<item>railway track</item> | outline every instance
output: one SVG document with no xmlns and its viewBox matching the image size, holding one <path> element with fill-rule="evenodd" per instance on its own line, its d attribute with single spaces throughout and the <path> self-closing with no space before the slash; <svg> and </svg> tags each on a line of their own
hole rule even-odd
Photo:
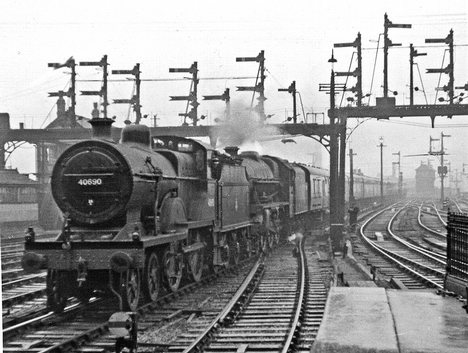
<svg viewBox="0 0 468 353">
<path fill-rule="evenodd" d="M 262 264 L 259 260 L 252 268 L 251 261 L 236 270 L 225 271 L 224 276 L 214 275 L 203 284 L 191 284 L 177 292 L 164 297 L 155 302 L 140 307 L 138 311 L 139 351 L 164 352 L 195 351 L 188 348 L 199 346 L 195 339 L 209 332 L 211 328 L 217 328 L 216 333 L 211 332 L 208 341 L 202 338 L 197 342 L 209 343 L 202 351 L 215 351 L 220 345 L 224 348 L 235 347 L 234 353 L 241 347 L 248 347 L 248 351 L 254 348 L 265 348 L 272 352 L 286 352 L 285 346 L 295 347 L 293 351 L 308 352 L 318 331 L 324 310 L 332 268 L 323 251 L 315 246 L 309 245 L 302 249 L 298 258 L 292 256 L 291 251 L 293 247 L 289 245 L 274 251 Z M 108 333 L 107 319 L 115 310 L 115 301 L 96 300 L 96 302 L 86 305 L 75 304 L 69 307 L 61 314 L 48 313 L 39 318 L 31 319 L 29 323 L 20 323 L 3 330 L 4 342 L 4 352 L 49 352 L 58 351 L 103 352 L 114 350 L 115 337 Z M 226 340 L 230 341 L 231 346 L 225 346 Z M 302 264 L 302 269 L 298 269 L 298 262 Z"/>
<path fill-rule="evenodd" d="M 2 286 L 2 302 L 3 308 L 22 302 L 29 299 L 39 297 L 45 295 L 45 283 L 46 273 L 41 273 L 41 274 L 25 277 L 24 278 L 3 283 Z"/>
<path fill-rule="evenodd" d="M 368 248 L 372 249 L 372 253 L 368 253 L 358 246 L 356 247 L 355 252 L 364 256 L 376 278 L 381 277 L 394 286 L 412 289 L 420 289 L 430 287 L 443 288 L 443 281 L 445 273 L 445 260 L 436 254 L 425 249 L 417 246 L 396 235 L 392 230 L 392 225 L 395 219 L 402 210 L 401 205 L 398 210 L 395 205 L 382 211 L 366 221 L 360 229 L 361 238 L 366 244 Z"/>
<path fill-rule="evenodd" d="M 1 255 L 1 260 L 2 278 L 3 282 L 18 278 L 25 273 L 21 267 L 21 259 L 23 255 L 24 251 L 24 236 L 21 243 L 18 239 L 14 241 L 10 239 L 5 245 L 4 240 L 2 238 Z"/>
<path fill-rule="evenodd" d="M 317 251 L 310 245 L 305 250 L 301 248 L 298 258 L 291 257 L 291 246 L 282 247 L 265 260 L 264 272 L 258 283 L 245 284 L 241 291 L 220 314 L 207 324 L 203 320 L 195 322 L 187 332 L 177 337 L 166 350 L 170 352 L 254 352 L 285 352 L 289 351 L 302 352 L 309 352 L 322 320 L 327 294 L 326 282 L 330 278 L 331 266 L 327 260 L 321 262 Z"/>
<path fill-rule="evenodd" d="M 431 205 L 432 209 L 440 220 L 440 222 L 445 226 L 447 225 L 447 221 L 446 223 L 447 217 L 447 211 L 445 210 L 440 210 L 435 203 L 436 202 L 432 202 Z"/>
<path fill-rule="evenodd" d="M 404 207 L 395 219 L 392 225 L 392 230 L 401 237 L 419 247 L 444 256 L 440 257 L 445 259 L 446 247 L 446 235 L 442 231 L 444 227 L 435 213 L 427 211 L 430 209 L 422 204 L 409 203 L 406 207 Z"/>
<path fill-rule="evenodd" d="M 446 229 L 445 231 L 446 224 L 442 222 L 442 219 L 433 215 L 432 213 L 425 213 L 423 216 L 423 205 L 418 207 L 418 212 L 417 221 L 419 226 L 423 229 L 425 233 L 422 238 L 424 242 L 428 244 L 430 249 L 431 249 L 435 252 L 440 251 L 438 252 L 445 255 L 447 248 L 447 242 Z"/>
<path fill-rule="evenodd" d="M 224 309 L 205 327 L 198 322 L 194 323 L 194 328 L 198 326 L 201 332 L 192 331 L 188 334 L 179 335 L 169 348 L 170 352 L 196 352 L 199 346 L 205 352 L 219 351 L 221 349 L 225 352 L 235 352 L 241 347 L 257 350 L 268 351 L 281 351 L 281 347 L 291 344 L 292 331 L 298 326 L 299 316 L 305 293 L 305 271 L 304 258 L 301 253 L 302 263 L 298 270 L 297 259 L 291 256 L 291 247 L 282 247 L 265 260 L 261 274 L 252 278 L 250 282 L 244 284 Z"/>
<path fill-rule="evenodd" d="M 26 322 L 22 322 L 3 330 L 4 344 L 3 352 L 33 351 L 38 352 L 68 351 L 76 349 L 86 350 L 90 347 L 101 347 L 97 349 L 114 351 L 115 338 L 108 334 L 108 320 L 111 314 L 115 312 L 118 305 L 115 300 L 93 299 L 91 303 L 85 305 L 77 303 L 68 306 L 62 314 L 55 314 L 51 312 L 45 313 Z M 242 281 L 249 268 L 249 260 L 236 270 L 232 269 L 223 271 L 216 275 L 209 276 L 200 283 L 192 283 L 182 288 L 177 292 L 166 295 L 155 302 L 144 305 L 137 310 L 143 327 L 145 322 L 153 324 L 158 315 L 163 318 L 176 316 L 182 313 L 179 306 L 190 292 L 196 293 L 214 281 L 219 282 L 220 286 L 215 288 L 214 293 L 221 293 L 228 283 L 237 283 L 233 278 L 238 278 L 238 282 Z M 171 305 L 173 305 L 173 311 L 171 314 Z M 191 312 L 198 312 L 198 309 Z"/>
<path fill-rule="evenodd" d="M 418 208 L 418 224 L 427 231 L 432 234 L 440 238 L 446 238 L 446 233 L 445 228 L 447 224 L 442 218 L 439 213 L 434 214 L 434 213 L 423 210 L 429 208 L 421 204 Z"/>
</svg>

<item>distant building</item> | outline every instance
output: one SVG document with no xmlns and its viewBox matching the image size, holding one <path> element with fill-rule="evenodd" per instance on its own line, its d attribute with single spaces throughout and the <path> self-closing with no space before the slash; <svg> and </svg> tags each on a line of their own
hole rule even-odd
<svg viewBox="0 0 468 353">
<path fill-rule="evenodd" d="M 0 236 L 8 235 L 10 231 L 19 229 L 24 230 L 26 226 L 36 224 L 38 219 L 38 206 L 37 202 L 38 196 L 38 183 L 30 179 L 27 175 L 21 174 L 15 169 L 2 169 L 0 171 Z"/>
<path fill-rule="evenodd" d="M 415 186 L 416 196 L 423 198 L 433 198 L 435 195 L 435 188 L 434 186 L 436 175 L 435 176 L 436 171 L 429 163 L 425 165 L 422 161 L 421 164 L 417 169 L 416 167 Z"/>
</svg>

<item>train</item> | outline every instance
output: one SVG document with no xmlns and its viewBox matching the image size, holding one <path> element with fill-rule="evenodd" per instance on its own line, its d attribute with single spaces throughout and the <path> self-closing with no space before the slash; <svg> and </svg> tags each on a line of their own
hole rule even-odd
<svg viewBox="0 0 468 353">
<path fill-rule="evenodd" d="M 25 253 L 22 259 L 23 268 L 29 273 L 47 269 L 47 304 L 54 311 L 61 312 L 72 295 L 85 303 L 96 294 L 115 295 L 119 300 L 121 310 L 135 310 L 141 301 L 154 301 L 163 291 L 177 291 L 182 282 L 187 280 L 199 282 L 207 271 L 216 271 L 236 264 L 242 259 L 270 249 L 284 237 L 323 215 L 328 208 L 329 177 L 326 170 L 288 161 L 275 156 L 261 155 L 255 152 L 239 152 L 238 147 L 230 147 L 221 152 L 197 140 L 175 136 L 151 136 L 149 128 L 143 125 L 128 125 L 122 130 L 120 142 L 111 140 L 112 119 L 96 118 L 91 120 L 94 138 L 79 142 L 66 149 L 57 160 L 52 172 L 51 181 L 52 196 L 63 213 L 63 227 L 57 237 L 51 240 L 38 240 L 32 229 L 25 235 Z"/>
</svg>

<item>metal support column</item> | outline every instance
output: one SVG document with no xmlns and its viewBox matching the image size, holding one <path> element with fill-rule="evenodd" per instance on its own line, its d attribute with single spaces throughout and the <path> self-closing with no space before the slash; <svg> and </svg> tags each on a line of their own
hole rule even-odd
<svg viewBox="0 0 468 353">
<path fill-rule="evenodd" d="M 383 171 L 383 147 L 387 147 L 383 144 L 383 137 L 380 137 L 379 142 L 380 142 L 378 146 L 379 148 L 380 146 L 380 195 L 381 203 L 385 202 L 384 201 L 384 190 Z"/>
<path fill-rule="evenodd" d="M 351 206 L 353 205 L 355 201 L 354 192 L 354 177 L 353 156 L 355 155 L 352 148 L 350 148 L 349 151 L 349 159 L 350 163 L 349 168 L 350 177 L 349 188 L 349 205 Z"/>
<path fill-rule="evenodd" d="M 414 87 L 413 70 L 414 62 L 413 57 L 414 59 L 414 54 L 413 54 L 415 50 L 412 43 L 411 45 L 410 43 L 410 105 L 413 105 L 414 103 Z"/>
<path fill-rule="evenodd" d="M 330 182 L 329 186 L 330 208 L 330 235 L 332 247 L 334 251 L 341 249 L 341 244 L 343 225 L 340 221 L 339 212 L 339 200 L 338 196 L 339 188 L 339 156 L 338 133 L 335 112 L 335 87 L 334 72 L 332 69 L 330 83 L 330 107 L 329 114 L 331 131 L 330 132 Z"/>
<path fill-rule="evenodd" d="M 345 202 L 346 204 L 345 195 L 345 184 L 346 178 L 345 174 L 346 156 L 346 118 L 340 116 L 339 127 L 340 125 L 339 134 L 340 141 L 339 164 L 339 182 L 338 207 L 338 211 L 339 223 L 344 225 L 345 215 Z"/>
</svg>

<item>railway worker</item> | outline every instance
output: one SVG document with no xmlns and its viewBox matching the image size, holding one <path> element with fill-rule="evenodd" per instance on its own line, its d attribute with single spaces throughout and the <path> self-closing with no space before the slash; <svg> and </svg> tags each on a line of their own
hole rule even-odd
<svg viewBox="0 0 468 353">
<path fill-rule="evenodd" d="M 288 241 L 294 244 L 295 246 L 292 252 L 293 256 L 293 257 L 297 257 L 299 253 L 299 247 L 303 238 L 303 234 L 302 230 L 300 230 L 296 232 L 291 234 L 288 238 Z"/>
<path fill-rule="evenodd" d="M 348 210 L 349 216 L 349 223 L 352 231 L 353 229 L 353 232 L 355 228 L 357 223 L 357 218 L 359 211 L 359 207 L 355 206 L 351 208 Z"/>
<path fill-rule="evenodd" d="M 98 104 L 99 103 L 95 102 L 93 104 L 93 109 L 91 113 L 91 115 L 93 119 L 95 118 L 99 118 L 100 114 L 98 106 Z"/>
</svg>

